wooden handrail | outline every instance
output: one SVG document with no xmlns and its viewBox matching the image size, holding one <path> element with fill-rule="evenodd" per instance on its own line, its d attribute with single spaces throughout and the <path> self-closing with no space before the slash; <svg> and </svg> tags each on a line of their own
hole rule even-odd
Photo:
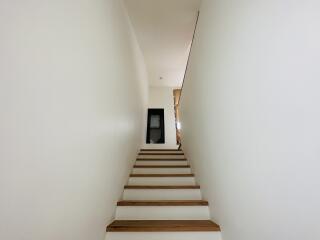
<svg viewBox="0 0 320 240">
<path fill-rule="evenodd" d="M 180 104 L 180 99 L 181 101 L 183 87 L 186 76 L 187 71 L 188 69 L 190 57 L 193 44 L 195 36 L 196 31 L 199 18 L 200 12 L 201 11 L 198 11 L 195 25 L 192 39 L 190 48 L 188 56 L 188 58 L 184 74 L 181 90 L 180 95 L 177 106 L 181 105 Z"/>
</svg>

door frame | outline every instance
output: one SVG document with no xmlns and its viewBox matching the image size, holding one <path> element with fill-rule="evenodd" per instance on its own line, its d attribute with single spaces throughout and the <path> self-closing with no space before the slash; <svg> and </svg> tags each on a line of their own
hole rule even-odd
<svg viewBox="0 0 320 240">
<path fill-rule="evenodd" d="M 148 111 L 147 126 L 147 130 L 146 143 L 149 144 L 150 144 L 150 132 L 151 128 L 150 127 L 151 119 L 151 115 L 160 115 L 160 122 L 161 138 L 159 143 L 154 143 L 157 144 L 165 144 L 165 131 L 164 114 L 164 108 L 149 108 Z"/>
</svg>

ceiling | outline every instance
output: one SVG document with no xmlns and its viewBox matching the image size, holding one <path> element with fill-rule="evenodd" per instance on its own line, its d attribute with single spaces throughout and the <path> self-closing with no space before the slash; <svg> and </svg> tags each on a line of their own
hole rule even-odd
<svg viewBox="0 0 320 240">
<path fill-rule="evenodd" d="M 149 78 L 149 85 L 154 86 L 181 87 L 182 82 L 196 20 L 197 14 L 201 0 L 124 0 L 140 46 L 144 56 L 147 67 Z"/>
</svg>

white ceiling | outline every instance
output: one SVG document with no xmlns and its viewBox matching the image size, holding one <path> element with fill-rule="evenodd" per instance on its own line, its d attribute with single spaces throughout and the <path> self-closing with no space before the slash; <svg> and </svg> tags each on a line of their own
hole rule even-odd
<svg viewBox="0 0 320 240">
<path fill-rule="evenodd" d="M 149 75 L 149 82 L 151 86 L 160 86 L 181 87 L 189 50 L 195 25 L 197 14 L 201 0 L 124 0 L 142 51 L 144 55 Z"/>
</svg>

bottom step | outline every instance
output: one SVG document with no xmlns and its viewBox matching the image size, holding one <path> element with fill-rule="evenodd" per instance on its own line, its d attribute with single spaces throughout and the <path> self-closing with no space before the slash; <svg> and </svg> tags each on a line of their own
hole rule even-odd
<svg viewBox="0 0 320 240">
<path fill-rule="evenodd" d="M 110 224 L 107 228 L 107 232 L 171 232 L 192 231 L 190 232 L 197 231 L 204 231 L 202 232 L 211 231 L 220 231 L 220 226 L 209 220 L 116 220 Z"/>
<path fill-rule="evenodd" d="M 105 240 L 195 240 L 199 239 L 204 240 L 222 240 L 221 233 L 219 232 L 215 232 L 211 231 L 213 232 L 107 232 Z"/>
</svg>

